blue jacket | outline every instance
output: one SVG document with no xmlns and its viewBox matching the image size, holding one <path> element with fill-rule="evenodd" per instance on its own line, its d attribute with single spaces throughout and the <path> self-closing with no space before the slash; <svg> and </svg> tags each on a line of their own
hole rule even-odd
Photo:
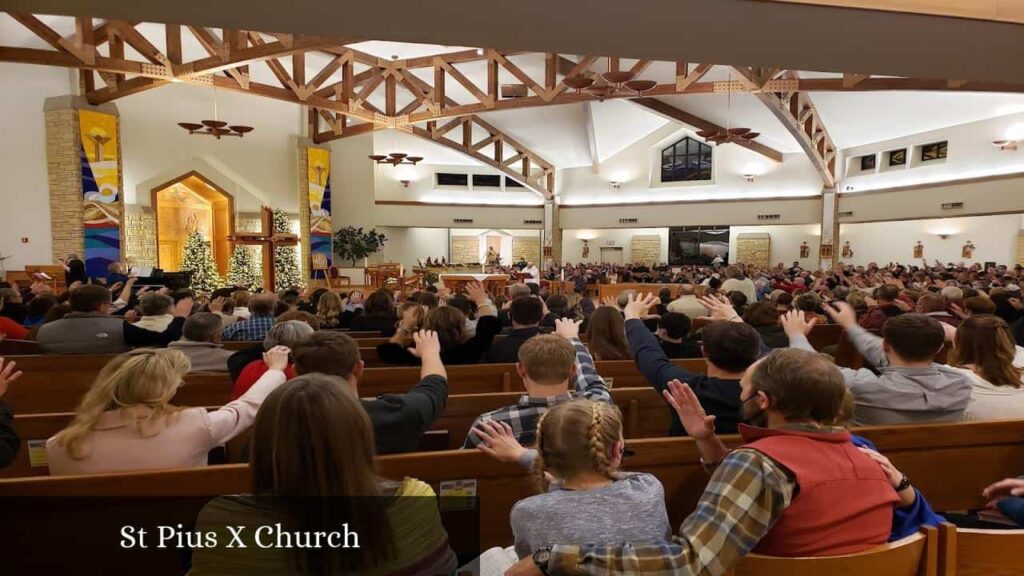
<svg viewBox="0 0 1024 576">
<path fill-rule="evenodd" d="M 894 511 L 890 541 L 894 541 L 911 535 L 917 532 L 919 527 L 923 525 L 936 526 L 945 521 L 943 517 L 935 513 L 920 491 L 914 488 L 916 495 L 915 503 L 907 508 L 898 508 Z M 878 451 L 874 444 L 865 438 L 852 434 L 851 438 L 854 446 L 867 448 Z"/>
</svg>

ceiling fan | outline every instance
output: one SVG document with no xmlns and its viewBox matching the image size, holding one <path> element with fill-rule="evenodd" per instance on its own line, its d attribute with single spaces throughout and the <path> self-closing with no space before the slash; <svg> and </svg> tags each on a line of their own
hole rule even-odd
<svg viewBox="0 0 1024 576">
<path fill-rule="evenodd" d="M 758 137 L 761 133 L 751 131 L 751 128 L 731 128 L 731 91 L 727 91 L 727 123 L 726 128 L 713 130 L 700 130 L 696 133 L 704 139 L 717 145 L 731 143 L 737 143 L 750 141 Z M 729 79 L 731 84 L 731 73 Z"/>
</svg>

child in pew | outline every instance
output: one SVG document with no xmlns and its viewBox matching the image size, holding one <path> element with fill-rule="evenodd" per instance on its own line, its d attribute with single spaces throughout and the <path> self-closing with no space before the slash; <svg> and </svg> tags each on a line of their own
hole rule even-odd
<svg viewBox="0 0 1024 576">
<path fill-rule="evenodd" d="M 103 473 L 119 471 L 206 466 L 208 451 L 243 433 L 251 425 L 264 398 L 287 379 L 283 371 L 288 364 L 289 348 L 278 346 L 263 354 L 268 370 L 242 397 L 214 411 L 201 407 L 178 407 L 170 404 L 190 367 L 189 359 L 181 351 L 170 349 L 139 349 L 116 356 L 99 373 L 94 384 L 81 400 L 71 425 L 47 441 L 46 448 L 51 475 Z"/>
<path fill-rule="evenodd" d="M 435 493 L 428 484 L 410 477 L 396 483 L 376 476 L 373 426 L 360 401 L 340 377 L 308 373 L 287 382 L 270 395 L 259 412 L 253 428 L 251 468 L 253 494 L 216 497 L 199 512 L 196 531 L 217 533 L 217 547 L 194 549 L 190 576 L 257 575 L 359 574 L 365 576 L 453 573 L 456 562 L 438 512 Z M 289 534 L 337 531 L 343 524 L 358 535 L 359 548 L 315 549 L 261 548 L 254 537 L 258 527 L 282 525 Z M 227 546 L 233 541 L 229 527 L 239 532 L 245 548 Z"/>
<path fill-rule="evenodd" d="M 624 449 L 621 414 L 616 406 L 603 402 L 574 400 L 556 406 L 545 413 L 538 422 L 536 449 L 527 450 L 517 442 L 510 426 L 503 422 L 482 422 L 475 432 L 483 441 L 477 448 L 501 461 L 518 463 L 533 470 L 539 487 L 547 492 L 519 501 L 512 509 L 510 518 L 515 540 L 515 552 L 519 558 L 525 558 L 538 549 L 563 541 L 611 544 L 625 541 L 654 544 L 668 541 L 672 532 L 668 518 L 663 487 L 658 479 L 650 474 L 619 471 Z"/>
<path fill-rule="evenodd" d="M 538 419 L 555 405 L 581 398 L 611 403 L 611 395 L 605 382 L 597 373 L 594 362 L 586 346 L 579 339 L 579 322 L 567 319 L 557 319 L 555 334 L 538 335 L 527 340 L 519 349 L 516 369 L 523 381 L 527 394 L 523 395 L 517 404 L 485 413 L 476 419 L 464 443 L 463 448 L 471 448 L 480 444 L 480 439 L 473 430 L 488 421 L 508 423 L 517 441 L 531 446 L 534 442 Z M 574 382 L 574 391 L 569 390 L 570 381 Z"/>
</svg>

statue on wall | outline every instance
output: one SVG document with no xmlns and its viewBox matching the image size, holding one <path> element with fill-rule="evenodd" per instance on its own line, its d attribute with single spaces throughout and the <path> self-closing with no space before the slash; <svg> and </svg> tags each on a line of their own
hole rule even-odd
<svg viewBox="0 0 1024 576">
<path fill-rule="evenodd" d="M 500 261 L 500 256 L 496 252 L 492 245 L 487 248 L 486 260 L 485 261 L 487 266 L 495 267 L 499 265 Z"/>
<path fill-rule="evenodd" d="M 854 253 L 850 245 L 849 241 L 846 241 L 842 249 L 842 258 L 846 259 L 853 258 Z"/>
<path fill-rule="evenodd" d="M 582 240 L 583 244 L 582 251 L 582 259 L 585 260 L 589 259 L 590 249 L 588 241 L 587 239 Z"/>
<path fill-rule="evenodd" d="M 967 259 L 973 259 L 973 252 L 976 248 L 974 244 L 969 240 L 968 240 L 966 244 L 962 247 L 962 258 Z"/>
<path fill-rule="evenodd" d="M 921 241 L 917 241 L 917 242 L 913 249 L 913 259 L 922 259 L 924 256 L 923 251 L 924 247 Z"/>
<path fill-rule="evenodd" d="M 799 258 L 804 259 L 809 258 L 810 252 L 809 246 L 805 240 L 801 245 L 799 251 Z"/>
</svg>

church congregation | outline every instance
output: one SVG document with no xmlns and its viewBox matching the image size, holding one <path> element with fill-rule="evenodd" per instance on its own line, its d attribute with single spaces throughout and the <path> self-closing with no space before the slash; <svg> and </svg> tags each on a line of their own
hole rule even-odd
<svg viewBox="0 0 1024 576">
<path fill-rule="evenodd" d="M 1024 46 L 1024 19 L 1009 0 L 988 11 L 973 3 L 729 0 L 627 8 L 605 0 L 585 9 L 532 2 L 509 8 L 507 26 L 483 25 L 499 8 L 477 4 L 430 12 L 326 4 L 316 10 L 260 1 L 244 11 L 229 2 L 171 11 L 145 3 L 106 6 L 57 0 L 0 12 L 0 76 L 17 85 L 0 107 L 9 135 L 0 163 L 12 176 L 0 225 L 0 574 L 306 575 L 764 575 L 998 576 L 1024 573 L 1024 167 L 1024 78 L 1015 46 Z"/>
</svg>

